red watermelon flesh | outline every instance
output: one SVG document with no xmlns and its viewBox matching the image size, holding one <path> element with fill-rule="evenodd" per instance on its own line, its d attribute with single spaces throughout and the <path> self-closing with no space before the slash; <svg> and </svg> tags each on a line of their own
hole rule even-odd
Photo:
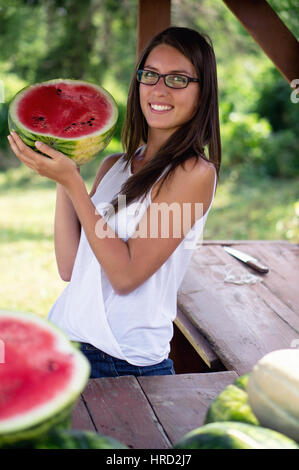
<svg viewBox="0 0 299 470">
<path fill-rule="evenodd" d="M 0 448 L 39 438 L 41 434 L 47 432 L 54 426 L 65 426 L 75 402 L 86 385 L 90 372 L 90 365 L 85 357 L 66 336 L 62 331 L 49 321 L 33 314 L 14 312 L 0 311 L 0 444 Z"/>
<path fill-rule="evenodd" d="M 76 138 L 88 135 L 102 128 L 107 124 L 112 112 L 111 105 L 104 95 L 100 93 L 94 88 L 83 84 L 77 85 L 66 84 L 63 82 L 59 82 L 52 85 L 45 85 L 33 88 L 32 90 L 25 94 L 18 104 L 18 116 L 21 123 L 36 133 L 44 134 L 50 134 L 64 138 Z"/>
<path fill-rule="evenodd" d="M 0 371 L 0 420 L 22 413 L 49 401 L 66 386 L 72 375 L 73 361 L 69 354 L 57 351 L 55 345 L 55 337 L 51 334 L 37 325 L 25 323 L 12 323 L 11 319 L 2 318 L 0 322 L 1 338 L 5 346 L 5 363 L 1 364 Z"/>
</svg>

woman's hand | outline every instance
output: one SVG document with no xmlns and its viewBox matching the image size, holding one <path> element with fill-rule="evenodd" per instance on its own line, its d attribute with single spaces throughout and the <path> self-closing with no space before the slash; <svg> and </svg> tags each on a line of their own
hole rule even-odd
<svg viewBox="0 0 299 470">
<path fill-rule="evenodd" d="M 8 138 L 11 147 L 17 158 L 34 171 L 40 175 L 51 179 L 62 185 L 67 189 L 71 186 L 73 181 L 75 181 L 79 174 L 77 170 L 76 163 L 62 153 L 43 143 L 39 142 L 35 143 L 37 149 L 41 151 L 44 154 L 50 157 L 50 159 L 28 147 L 15 132 L 12 132 Z"/>
</svg>

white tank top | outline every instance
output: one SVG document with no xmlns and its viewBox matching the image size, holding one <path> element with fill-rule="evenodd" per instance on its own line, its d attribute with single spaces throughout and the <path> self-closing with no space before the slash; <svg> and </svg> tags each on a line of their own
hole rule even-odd
<svg viewBox="0 0 299 470">
<path fill-rule="evenodd" d="M 83 228 L 70 282 L 56 301 L 49 312 L 48 319 L 61 328 L 71 340 L 90 343 L 106 353 L 137 366 L 154 365 L 167 358 L 170 350 L 170 341 L 173 335 L 173 322 L 176 316 L 177 304 L 177 293 L 198 240 L 202 237 L 203 230 L 212 202 L 204 216 L 197 220 L 186 236 L 167 260 L 151 277 L 129 294 L 120 296 L 115 292 L 90 247 Z M 107 205 L 120 190 L 122 185 L 132 174 L 130 165 L 126 169 L 124 157 L 120 157 L 102 179 L 92 199 L 99 213 L 105 218 Z M 151 202 L 151 190 L 142 203 L 133 203 L 109 218 L 107 222 L 119 237 L 127 241 L 135 231 L 140 220 Z M 216 170 L 215 177 L 213 200 L 216 186 Z"/>
</svg>

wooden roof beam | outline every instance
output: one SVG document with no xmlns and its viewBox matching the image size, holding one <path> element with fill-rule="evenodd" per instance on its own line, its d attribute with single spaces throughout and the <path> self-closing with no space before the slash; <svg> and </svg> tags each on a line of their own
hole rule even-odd
<svg viewBox="0 0 299 470">
<path fill-rule="evenodd" d="M 152 38 L 158 33 L 169 27 L 171 22 L 171 0 L 138 0 L 138 26 L 137 49 L 137 56 L 139 56 L 141 52 L 148 42 Z"/>
<path fill-rule="evenodd" d="M 223 0 L 224 2 L 268 56 L 276 67 L 290 84 L 294 79 L 299 79 L 299 45 L 297 40 L 290 30 L 286 26 L 268 3 L 264 0 Z"/>
</svg>

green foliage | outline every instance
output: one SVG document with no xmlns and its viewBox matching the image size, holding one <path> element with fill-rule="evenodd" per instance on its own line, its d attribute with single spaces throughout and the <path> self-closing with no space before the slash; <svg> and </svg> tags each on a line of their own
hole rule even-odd
<svg viewBox="0 0 299 470">
<path fill-rule="evenodd" d="M 86 0 L 82 2 L 74 0 L 11 0 L 0 7 L 0 77 L 4 84 L 6 105 L 10 102 L 15 93 L 28 84 L 59 77 L 68 78 L 78 78 L 101 84 L 115 97 L 119 107 L 120 117 L 115 137 L 120 142 L 121 130 L 126 110 L 126 98 L 131 77 L 135 66 L 137 30 L 137 10 L 138 4 L 136 0 Z M 232 170 L 241 177 L 246 174 L 291 178 L 298 177 L 298 144 L 296 146 L 298 105 L 290 100 L 291 88 L 249 34 L 223 2 L 212 0 L 172 0 L 172 24 L 190 27 L 211 35 L 217 59 L 223 157 L 222 176 L 227 176 Z M 270 4 L 296 37 L 299 35 L 298 4 L 295 0 L 268 0 Z M 0 171 L 20 164 L 12 155 L 7 144 L 7 127 L 0 126 Z"/>
<path fill-rule="evenodd" d="M 287 130 L 282 130 L 273 134 L 271 138 L 266 140 L 263 147 L 263 153 L 262 166 L 269 175 L 275 177 L 279 177 L 292 178 L 299 175 L 299 152 L 297 138 L 299 137 L 295 133 L 295 129 L 285 129 Z"/>
<path fill-rule="evenodd" d="M 269 68 L 262 72 L 258 84 L 258 96 L 253 105 L 253 109 L 261 116 L 267 119 L 271 125 L 274 132 L 278 132 L 281 130 L 293 128 L 298 128 L 298 107 L 291 100 L 291 90 L 289 86 L 277 70 L 273 68 Z"/>
<path fill-rule="evenodd" d="M 223 155 L 224 166 L 228 169 L 233 167 L 235 168 L 239 165 L 255 164 L 257 166 L 263 157 L 262 150 L 262 146 L 269 136 L 271 128 L 267 120 L 259 118 L 257 114 L 252 113 L 246 114 L 231 112 L 228 118 L 222 125 Z"/>
</svg>

